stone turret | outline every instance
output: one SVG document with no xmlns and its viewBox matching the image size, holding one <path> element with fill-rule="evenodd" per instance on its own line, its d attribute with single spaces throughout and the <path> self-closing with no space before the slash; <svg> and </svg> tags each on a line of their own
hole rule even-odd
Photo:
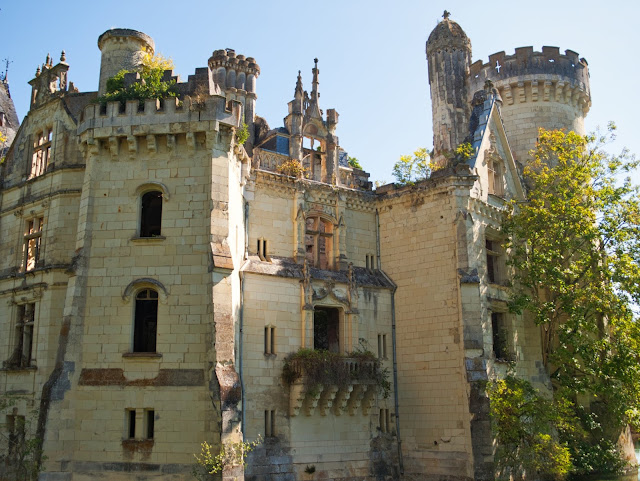
<svg viewBox="0 0 640 481">
<path fill-rule="evenodd" d="M 504 51 L 490 55 L 488 64 L 478 60 L 470 66 L 471 93 L 481 89 L 487 80 L 491 80 L 498 90 L 503 101 L 501 112 L 504 124 L 514 156 L 520 163 L 526 163 L 530 150 L 534 148 L 538 133 L 538 128 L 572 130 L 580 134 L 585 134 L 584 119 L 591 105 L 588 68 L 587 61 L 571 50 L 566 50 L 563 56 L 557 47 L 543 47 L 541 52 L 535 52 L 532 47 L 524 47 L 515 49 L 515 55 L 505 55 Z"/>
<path fill-rule="evenodd" d="M 223 49 L 214 51 L 208 62 L 208 66 L 212 73 L 214 80 L 226 97 L 227 101 L 232 100 L 240 101 L 244 108 L 244 121 L 248 126 L 250 135 L 246 147 L 251 148 L 255 141 L 254 134 L 255 107 L 257 98 L 256 91 L 256 82 L 260 72 L 260 68 L 253 57 L 246 57 L 242 55 L 237 55 L 233 49 Z"/>
<path fill-rule="evenodd" d="M 19 121 L 11 95 L 10 95 L 8 79 L 6 73 L 5 73 L 4 77 L 0 77 L 0 132 L 6 139 L 4 143 L 0 141 L 0 158 L 4 155 L 6 151 L 11 144 L 19 127 Z"/>
<path fill-rule="evenodd" d="M 446 152 L 452 152 L 462 142 L 468 134 L 468 122 L 470 115 L 469 92 L 469 69 L 471 62 L 471 42 L 461 27 L 449 18 L 449 12 L 445 11 L 443 18 L 431 33 L 426 44 L 426 54 L 428 63 L 429 81 L 432 102 L 434 162 L 440 164 L 446 161 Z"/>
<path fill-rule="evenodd" d="M 152 38 L 141 32 L 130 29 L 116 28 L 104 32 L 98 39 L 98 46 L 102 54 L 101 61 L 98 95 L 105 95 L 107 80 L 112 77 L 121 70 L 136 70 L 141 64 L 144 57 L 147 53 L 153 55 L 155 47 Z"/>
</svg>

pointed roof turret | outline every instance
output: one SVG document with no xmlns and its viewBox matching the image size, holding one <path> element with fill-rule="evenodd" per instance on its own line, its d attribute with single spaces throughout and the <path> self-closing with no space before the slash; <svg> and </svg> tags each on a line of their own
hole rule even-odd
<svg viewBox="0 0 640 481">
<path fill-rule="evenodd" d="M 294 94 L 294 98 L 302 98 L 304 94 L 301 76 L 301 72 L 299 69 L 298 73 L 296 85 Z"/>
<path fill-rule="evenodd" d="M 471 42 L 464 31 L 457 22 L 450 19 L 451 13 L 445 10 L 442 19 L 434 29 L 429 36 L 426 46 L 427 56 L 432 52 L 446 48 L 461 48 L 471 50 Z"/>
<path fill-rule="evenodd" d="M 305 117 L 314 117 L 322 119 L 322 115 L 319 106 L 319 97 L 320 95 L 318 91 L 319 82 L 318 77 L 319 73 L 318 64 L 318 60 L 316 57 L 314 60 L 314 68 L 312 69 L 313 77 L 312 86 L 312 90 L 309 101 L 309 105 L 305 113 Z"/>
</svg>

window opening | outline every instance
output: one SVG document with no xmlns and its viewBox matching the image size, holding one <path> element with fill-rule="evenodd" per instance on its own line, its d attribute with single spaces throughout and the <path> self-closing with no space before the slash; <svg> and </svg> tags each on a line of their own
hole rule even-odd
<svg viewBox="0 0 640 481">
<path fill-rule="evenodd" d="M 31 303 L 18 306 L 18 315 L 15 327 L 15 332 L 14 343 L 15 347 L 11 358 L 5 363 L 7 367 L 19 367 L 23 368 L 31 366 L 32 358 L 32 350 L 35 315 L 35 303 Z"/>
<path fill-rule="evenodd" d="M 150 409 L 145 411 L 146 430 L 145 430 L 147 439 L 154 439 L 155 411 Z"/>
<path fill-rule="evenodd" d="M 267 240 L 263 238 L 261 238 L 257 240 L 257 254 L 262 261 L 270 261 L 270 259 L 268 255 L 267 246 Z"/>
<path fill-rule="evenodd" d="M 379 428 L 382 433 L 389 433 L 391 426 L 391 418 L 389 409 L 383 409 L 380 409 L 379 416 Z"/>
<path fill-rule="evenodd" d="M 24 453 L 25 447 L 25 442 L 26 420 L 25 416 L 17 415 L 17 409 L 14 408 L 13 414 L 6 416 L 8 436 L 8 460 L 11 465 L 14 465 L 20 461 L 21 453 Z"/>
<path fill-rule="evenodd" d="M 127 439 L 135 439 L 136 417 L 136 411 L 133 409 L 126 411 L 127 421 Z"/>
<path fill-rule="evenodd" d="M 265 428 L 265 437 L 272 437 L 276 435 L 275 426 L 275 410 L 264 410 Z"/>
<path fill-rule="evenodd" d="M 306 230 L 305 239 L 306 259 L 312 265 L 321 269 L 329 269 L 333 267 L 331 261 L 333 249 L 333 225 L 330 221 L 317 217 L 310 217 L 306 219 Z"/>
<path fill-rule="evenodd" d="M 275 327 L 271 326 L 266 326 L 264 329 L 264 354 L 276 354 L 275 345 Z"/>
<path fill-rule="evenodd" d="M 37 266 L 39 261 L 42 232 L 43 222 L 43 217 L 39 217 L 27 221 L 25 234 L 24 237 L 24 270 L 29 271 L 35 269 Z"/>
<path fill-rule="evenodd" d="M 339 335 L 339 320 L 340 316 L 339 309 L 335 308 L 321 307 L 316 307 L 314 311 L 314 349 L 319 350 L 325 350 L 336 353 L 340 352 Z"/>
<path fill-rule="evenodd" d="M 385 334 L 378 334 L 378 358 L 383 359 L 387 359 L 387 345 L 386 347 L 387 335 Z"/>
<path fill-rule="evenodd" d="M 157 323 L 158 295 L 156 291 L 149 289 L 145 289 L 137 294 L 136 298 L 133 348 L 134 352 L 156 352 Z"/>
<path fill-rule="evenodd" d="M 496 359 L 506 360 L 510 358 L 508 346 L 508 332 L 506 323 L 505 314 L 500 312 L 493 312 L 491 315 L 492 329 L 493 349 Z"/>
<path fill-rule="evenodd" d="M 141 214 L 140 237 L 156 237 L 161 235 L 162 205 L 163 192 L 157 191 L 152 191 L 144 194 L 141 199 Z"/>
<path fill-rule="evenodd" d="M 52 128 L 46 129 L 48 130 L 41 131 L 36 134 L 36 139 L 34 143 L 34 149 L 31 170 L 29 178 L 33 178 L 44 174 L 50 161 L 53 132 Z"/>
<path fill-rule="evenodd" d="M 486 250 L 487 272 L 488 278 L 490 283 L 501 283 L 503 280 L 504 260 L 503 252 L 501 242 L 497 240 L 486 239 L 485 244 Z"/>
</svg>

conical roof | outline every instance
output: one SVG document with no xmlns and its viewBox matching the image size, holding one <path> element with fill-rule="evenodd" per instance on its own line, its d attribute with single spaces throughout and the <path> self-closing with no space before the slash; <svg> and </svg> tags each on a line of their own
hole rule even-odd
<svg viewBox="0 0 640 481">
<path fill-rule="evenodd" d="M 462 48 L 471 50 L 471 43 L 465 32 L 457 23 L 446 16 L 438 24 L 430 34 L 426 44 L 427 56 L 433 52 L 447 48 Z"/>
</svg>

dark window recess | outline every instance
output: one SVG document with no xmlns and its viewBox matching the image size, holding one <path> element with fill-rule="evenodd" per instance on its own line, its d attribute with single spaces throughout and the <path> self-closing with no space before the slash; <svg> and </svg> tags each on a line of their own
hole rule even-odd
<svg viewBox="0 0 640 481">
<path fill-rule="evenodd" d="M 15 347 L 12 356 L 4 363 L 5 367 L 12 368 L 25 368 L 31 366 L 32 362 L 32 351 L 34 331 L 35 311 L 35 303 L 23 305 L 18 306 L 18 318 L 16 323 L 14 343 Z"/>
<path fill-rule="evenodd" d="M 150 289 L 145 289 L 137 294 L 136 298 L 134 328 L 133 352 L 156 352 L 157 319 L 158 301 L 158 293 Z"/>
<path fill-rule="evenodd" d="M 314 312 L 314 349 L 319 350 L 325 350 L 333 352 L 339 352 L 339 310 L 336 308 L 317 307 Z"/>
<path fill-rule="evenodd" d="M 495 312 L 491 314 L 492 326 L 493 348 L 496 359 L 506 360 L 510 358 L 508 346 L 508 332 L 505 323 L 505 317 L 504 313 Z"/>
<path fill-rule="evenodd" d="M 8 440 L 7 438 L 8 444 L 7 460 L 10 466 L 15 468 L 21 460 L 21 454 L 24 453 L 25 447 L 25 429 L 26 421 L 24 416 L 13 414 L 6 417 L 7 422 Z"/>
<path fill-rule="evenodd" d="M 153 439 L 154 437 L 154 430 L 155 414 L 154 410 L 147 410 L 146 413 L 147 418 L 146 421 L 146 438 L 149 439 Z"/>
<path fill-rule="evenodd" d="M 128 416 L 128 438 L 130 439 L 134 439 L 135 437 L 136 411 L 134 410 L 130 410 L 127 412 Z"/>
<path fill-rule="evenodd" d="M 158 191 L 146 192 L 142 197 L 140 235 L 140 237 L 155 237 L 161 235 L 162 207 L 162 193 Z"/>
</svg>

